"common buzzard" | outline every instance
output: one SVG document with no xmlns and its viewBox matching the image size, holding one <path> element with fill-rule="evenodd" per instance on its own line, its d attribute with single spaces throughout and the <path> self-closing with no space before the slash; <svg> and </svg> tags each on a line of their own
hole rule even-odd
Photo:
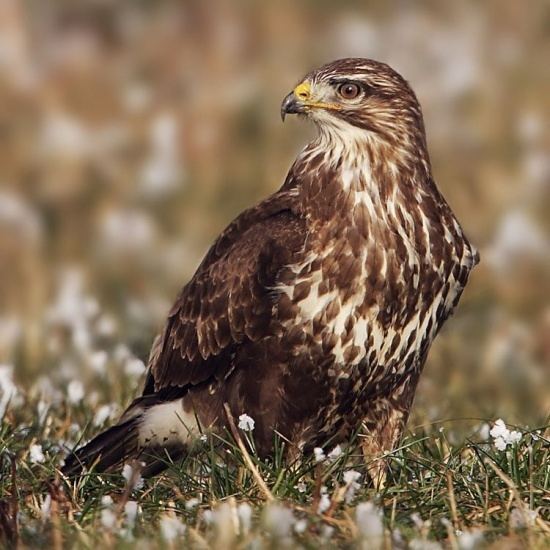
<svg viewBox="0 0 550 550">
<path fill-rule="evenodd" d="M 365 456 L 371 459 L 395 447 L 404 428 L 430 344 L 455 306 L 479 257 L 433 181 L 420 106 L 409 84 L 385 63 L 355 58 L 335 61 L 307 74 L 282 103 L 281 115 L 297 114 L 314 122 L 319 135 L 300 152 L 279 191 L 239 215 L 217 238 L 190 281 L 184 286 L 151 353 L 143 395 L 130 405 L 116 424 L 68 457 L 63 471 L 71 476 L 94 464 L 97 472 L 112 469 L 129 459 L 164 450 L 174 457 L 184 455 L 202 432 L 217 432 L 228 427 L 227 411 L 235 417 L 245 413 L 255 419 L 255 441 L 260 455 L 270 455 L 276 431 L 289 440 L 289 453 L 311 452 L 315 447 L 342 442 L 363 424 Z M 148 458 L 144 473 L 149 476 L 163 469 L 164 461 Z M 372 478 L 380 474 L 380 467 L 370 466 Z"/>
</svg>

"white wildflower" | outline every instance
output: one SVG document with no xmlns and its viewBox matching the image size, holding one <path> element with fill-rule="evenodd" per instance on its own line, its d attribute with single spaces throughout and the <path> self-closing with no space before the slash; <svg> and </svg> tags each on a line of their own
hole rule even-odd
<svg viewBox="0 0 550 550">
<path fill-rule="evenodd" d="M 334 461 L 338 459 L 342 454 L 342 450 L 340 445 L 336 445 L 329 453 L 328 456 L 329 460 Z"/>
<path fill-rule="evenodd" d="M 137 502 L 132 500 L 126 502 L 124 509 L 124 513 L 126 520 L 126 522 L 129 528 L 134 528 L 135 524 L 139 510 L 139 506 Z"/>
<path fill-rule="evenodd" d="M 292 527 L 293 527 L 295 520 L 292 510 L 280 504 L 272 504 L 265 509 L 264 514 L 264 522 L 267 529 L 275 539 L 284 539 L 290 536 Z"/>
<path fill-rule="evenodd" d="M 164 112 L 156 116 L 152 121 L 150 130 L 151 152 L 142 169 L 140 186 L 145 195 L 153 198 L 171 193 L 177 186 L 182 174 L 177 148 L 178 134 L 178 121 L 172 113 Z"/>
<path fill-rule="evenodd" d="M 410 517 L 413 522 L 418 530 L 421 531 L 423 530 L 425 526 L 425 522 L 424 522 L 419 514 L 415 512 Z"/>
<path fill-rule="evenodd" d="M 252 516 L 253 511 L 251 506 L 248 503 L 244 502 L 238 505 L 237 509 L 237 513 L 243 533 L 246 534 L 250 531 Z"/>
<path fill-rule="evenodd" d="M 437 542 L 424 539 L 412 539 L 409 544 L 409 550 L 442 550 L 442 546 Z"/>
<path fill-rule="evenodd" d="M 347 484 L 351 484 L 356 482 L 360 479 L 361 475 L 360 473 L 354 470 L 347 470 L 343 475 L 344 482 Z"/>
<path fill-rule="evenodd" d="M 116 332 L 117 326 L 115 319 L 111 316 L 103 313 L 96 323 L 96 329 L 99 335 L 107 337 L 113 336 Z"/>
<path fill-rule="evenodd" d="M 130 464 L 125 464 L 122 470 L 122 474 L 125 479 L 127 484 L 132 484 L 131 490 L 142 488 L 143 484 L 143 480 L 139 472 L 140 471 L 135 471 L 134 467 Z"/>
<path fill-rule="evenodd" d="M 128 208 L 113 208 L 106 212 L 101 220 L 100 237 L 100 244 L 107 255 L 114 256 L 120 254 L 139 254 L 142 250 L 150 248 L 156 237 L 156 227 L 153 218 L 147 213 L 141 209 L 126 207 Z"/>
<path fill-rule="evenodd" d="M 294 530 L 297 534 L 301 534 L 305 532 L 308 524 L 306 519 L 300 519 L 298 520 L 297 520 L 294 526 Z"/>
<path fill-rule="evenodd" d="M 384 528 L 382 518 L 382 511 L 371 502 L 363 502 L 358 505 L 356 509 L 356 521 L 360 536 L 363 540 L 367 540 L 369 543 L 369 548 L 381 548 L 383 543 Z"/>
<path fill-rule="evenodd" d="M 31 463 L 36 464 L 45 462 L 45 456 L 43 452 L 42 446 L 39 444 L 34 444 L 30 446 L 29 453 Z"/>
<path fill-rule="evenodd" d="M 355 492 L 360 488 L 360 484 L 358 482 L 362 474 L 354 470 L 349 470 L 344 472 L 343 479 L 346 485 L 345 502 L 349 504 L 352 500 L 355 495 Z"/>
<path fill-rule="evenodd" d="M 106 421 L 114 416 L 118 408 L 116 404 L 105 404 L 100 406 L 96 412 L 94 416 L 93 422 L 94 426 L 98 427 L 103 425 Z"/>
<path fill-rule="evenodd" d="M 68 399 L 71 404 L 76 404 L 80 403 L 84 396 L 84 387 L 81 381 L 76 380 L 72 380 L 68 385 L 67 390 L 67 395 Z"/>
<path fill-rule="evenodd" d="M 521 440 L 522 434 L 517 431 L 509 430 L 502 419 L 498 419 L 495 423 L 490 431 L 490 434 L 493 438 L 495 447 L 500 451 L 504 451 L 508 445 L 513 445 L 517 443 Z"/>
<path fill-rule="evenodd" d="M 323 493 L 320 498 L 317 511 L 321 514 L 325 512 L 329 509 L 331 505 L 331 501 L 328 495 L 329 494 Z"/>
<path fill-rule="evenodd" d="M 116 522 L 116 515 L 110 508 L 106 508 L 101 511 L 100 519 L 102 526 L 109 530 L 115 526 Z"/>
<path fill-rule="evenodd" d="M 185 532 L 186 526 L 178 519 L 169 515 L 165 515 L 160 521 L 160 529 L 162 538 L 167 542 L 171 542 L 181 535 Z"/>
<path fill-rule="evenodd" d="M 323 462 L 326 458 L 325 454 L 323 449 L 319 447 L 315 447 L 313 452 L 314 452 L 315 461 L 318 463 Z"/>
<path fill-rule="evenodd" d="M 3 417 L 9 404 L 17 396 L 17 388 L 13 381 L 13 366 L 9 365 L 0 365 L 0 418 Z"/>
<path fill-rule="evenodd" d="M 255 424 L 255 422 L 253 418 L 246 414 L 241 414 L 239 417 L 238 427 L 242 430 L 245 431 L 250 431 L 254 430 Z"/>
<path fill-rule="evenodd" d="M 516 507 L 511 509 L 509 519 L 510 527 L 513 529 L 523 529 L 527 527 L 531 527 L 535 524 L 538 514 L 537 510 L 530 510 L 526 508 L 521 509 Z"/>
<path fill-rule="evenodd" d="M 42 400 L 40 400 L 37 405 L 37 410 L 38 420 L 41 425 L 45 420 L 46 419 L 49 408 L 49 404 Z"/>
<path fill-rule="evenodd" d="M 299 481 L 295 487 L 300 493 L 305 493 L 307 489 L 307 486 L 305 482 L 303 481 Z"/>
<path fill-rule="evenodd" d="M 203 519 L 205 522 L 205 523 L 209 525 L 213 523 L 214 519 L 214 513 L 212 510 L 206 509 L 208 510 L 204 510 L 203 515 Z"/>
<path fill-rule="evenodd" d="M 195 508 L 200 504 L 200 500 L 197 498 L 191 498 L 185 502 L 185 509 L 187 510 L 191 510 Z"/>
<path fill-rule="evenodd" d="M 134 358 L 128 358 L 125 362 L 124 367 L 124 371 L 127 376 L 136 378 L 140 376 L 145 372 L 146 368 L 144 362 L 137 358 L 133 357 Z"/>
<path fill-rule="evenodd" d="M 108 355 L 106 351 L 102 350 L 97 350 L 88 355 L 87 360 L 89 365 L 91 369 L 100 374 L 105 373 L 108 360 Z"/>
<path fill-rule="evenodd" d="M 480 427 L 478 433 L 479 437 L 482 441 L 486 441 L 489 439 L 490 433 L 490 427 L 487 423 L 483 423 Z"/>
<path fill-rule="evenodd" d="M 115 348 L 113 354 L 114 359 L 118 362 L 123 362 L 132 357 L 131 353 L 129 349 L 126 345 L 122 344 L 118 344 Z"/>
<path fill-rule="evenodd" d="M 208 439 L 206 434 L 201 434 L 201 436 L 199 438 L 201 442 L 207 442 L 207 438 Z"/>
<path fill-rule="evenodd" d="M 480 547 L 484 540 L 484 536 L 482 531 L 478 530 L 479 531 L 468 531 L 457 533 L 457 538 L 458 546 L 459 550 L 475 550 Z"/>
<path fill-rule="evenodd" d="M 42 520 L 43 521 L 47 521 L 49 519 L 51 511 L 51 495 L 49 494 L 43 498 L 41 503 L 40 504 L 40 516 Z"/>
<path fill-rule="evenodd" d="M 113 503 L 113 498 L 109 495 L 104 495 L 101 499 L 101 503 L 102 509 L 100 515 L 100 521 L 103 527 L 110 531 L 115 526 L 117 518 L 115 514 L 112 509 Z"/>
</svg>

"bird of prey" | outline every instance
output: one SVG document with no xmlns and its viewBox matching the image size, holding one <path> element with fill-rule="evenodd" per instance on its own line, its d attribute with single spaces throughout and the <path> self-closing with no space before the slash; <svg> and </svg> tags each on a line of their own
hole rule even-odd
<svg viewBox="0 0 550 550">
<path fill-rule="evenodd" d="M 280 190 L 242 213 L 218 236 L 190 281 L 183 287 L 151 352 L 143 394 L 131 404 L 116 424 L 68 457 L 63 471 L 70 476 L 92 467 L 97 471 L 111 470 L 127 460 L 160 451 L 179 458 L 189 452 L 203 433 L 227 430 L 230 416 L 250 415 L 255 421 L 254 440 L 260 456 L 270 455 L 276 432 L 288 440 L 288 452 L 296 456 L 327 444 L 344 442 L 362 426 L 364 456 L 369 460 L 395 448 L 408 417 L 415 390 L 432 341 L 457 304 L 478 256 L 432 178 L 421 109 L 414 93 L 403 77 L 384 63 L 362 58 L 339 59 L 307 74 L 283 101 L 280 115 L 296 114 L 315 123 L 318 136 L 298 154 Z M 149 457 L 143 474 L 152 475 L 162 470 L 166 461 Z M 380 475 L 380 468 L 370 467 L 371 476 Z"/>
</svg>

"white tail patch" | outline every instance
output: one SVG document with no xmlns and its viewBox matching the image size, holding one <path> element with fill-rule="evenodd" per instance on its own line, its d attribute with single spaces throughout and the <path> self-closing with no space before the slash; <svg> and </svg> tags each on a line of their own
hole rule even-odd
<svg viewBox="0 0 550 550">
<path fill-rule="evenodd" d="M 187 444 L 199 436 L 200 432 L 199 426 L 194 413 L 184 411 L 182 398 L 181 399 L 153 406 L 144 413 L 139 430 L 139 446 L 145 447 L 178 443 L 183 444 Z"/>
</svg>

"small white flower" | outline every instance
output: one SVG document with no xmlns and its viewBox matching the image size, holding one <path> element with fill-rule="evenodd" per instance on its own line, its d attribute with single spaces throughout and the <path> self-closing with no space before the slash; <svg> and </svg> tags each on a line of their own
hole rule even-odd
<svg viewBox="0 0 550 550">
<path fill-rule="evenodd" d="M 13 381 L 13 366 L 9 365 L 0 365 L 0 418 L 3 417 L 9 404 L 13 402 L 18 393 L 17 388 Z"/>
<path fill-rule="evenodd" d="M 42 521 L 45 521 L 49 519 L 51 511 L 51 496 L 52 495 L 48 494 L 43 499 L 40 505 L 40 514 Z"/>
<path fill-rule="evenodd" d="M 295 487 L 300 493 L 305 493 L 307 489 L 307 486 L 305 482 L 303 481 L 299 481 Z"/>
<path fill-rule="evenodd" d="M 305 532 L 308 524 L 306 519 L 301 519 L 297 521 L 296 522 L 294 526 L 294 530 L 297 534 L 301 534 Z"/>
<path fill-rule="evenodd" d="M 116 516 L 112 510 L 108 508 L 106 508 L 101 511 L 100 519 L 102 526 L 109 530 L 115 526 L 116 522 Z"/>
<path fill-rule="evenodd" d="M 343 475 L 343 479 L 346 484 L 351 484 L 358 481 L 360 479 L 361 475 L 360 473 L 354 470 L 347 470 Z"/>
<path fill-rule="evenodd" d="M 372 546 L 376 548 L 376 544 L 381 544 L 383 540 L 384 529 L 381 510 L 375 506 L 372 502 L 363 502 L 358 505 L 356 509 L 356 521 L 359 532 L 362 538 L 368 539 Z"/>
<path fill-rule="evenodd" d="M 250 431 L 254 430 L 255 424 L 255 422 L 253 418 L 246 414 L 241 414 L 239 417 L 238 427 L 242 430 L 245 431 Z"/>
<path fill-rule="evenodd" d="M 49 408 L 49 404 L 42 400 L 40 400 L 37 405 L 37 412 L 40 425 L 41 424 L 45 421 Z"/>
<path fill-rule="evenodd" d="M 290 536 L 292 527 L 293 527 L 295 520 L 292 510 L 280 504 L 272 504 L 265 509 L 264 514 L 264 521 L 268 530 L 275 539 L 284 539 Z"/>
<path fill-rule="evenodd" d="M 97 332 L 102 336 L 106 337 L 113 336 L 116 331 L 117 327 L 116 321 L 111 315 L 103 314 L 97 321 L 96 326 Z"/>
<path fill-rule="evenodd" d="M 78 404 L 83 399 L 84 395 L 84 387 L 81 381 L 76 380 L 72 380 L 68 385 L 67 389 L 67 393 L 68 399 L 71 404 Z"/>
<path fill-rule="evenodd" d="M 115 525 L 117 519 L 115 514 L 112 509 L 113 501 L 112 497 L 108 495 L 104 495 L 101 499 L 101 503 L 102 509 L 100 515 L 100 521 L 103 527 L 104 527 L 108 530 L 112 530 Z"/>
<path fill-rule="evenodd" d="M 100 374 L 105 373 L 108 360 L 108 355 L 106 351 L 102 350 L 97 350 L 99 351 L 95 351 L 88 355 L 88 363 L 91 369 Z"/>
<path fill-rule="evenodd" d="M 206 434 L 201 434 L 201 436 L 199 438 L 201 442 L 207 442 L 207 438 L 208 439 Z"/>
<path fill-rule="evenodd" d="M 30 459 L 31 463 L 35 464 L 40 463 L 44 463 L 45 461 L 45 456 L 43 452 L 42 446 L 39 444 L 33 444 L 32 446 L 31 444 L 29 451 Z"/>
<path fill-rule="evenodd" d="M 519 442 L 522 438 L 522 434 L 517 431 L 509 430 L 502 419 L 498 419 L 495 423 L 490 431 L 490 434 L 493 438 L 495 447 L 500 451 L 504 451 L 508 445 L 513 445 Z"/>
<path fill-rule="evenodd" d="M 98 427 L 103 425 L 107 420 L 113 417 L 118 407 L 113 404 L 105 404 L 98 408 L 94 416 L 93 422 L 94 426 Z"/>
<path fill-rule="evenodd" d="M 160 521 L 160 529 L 162 538 L 167 542 L 171 542 L 181 535 L 185 532 L 186 526 L 178 519 L 169 515 L 165 515 Z"/>
<path fill-rule="evenodd" d="M 118 344 L 115 348 L 113 353 L 114 359 L 118 362 L 123 362 L 129 359 L 132 355 L 129 349 L 126 345 L 122 344 Z"/>
<path fill-rule="evenodd" d="M 145 372 L 146 368 L 144 362 L 139 359 L 134 357 L 135 358 L 130 358 L 125 361 L 124 370 L 125 374 L 130 377 L 137 378 L 141 376 Z"/>
<path fill-rule="evenodd" d="M 318 463 L 323 462 L 326 458 L 323 448 L 317 447 L 313 449 L 315 460 Z"/>
<path fill-rule="evenodd" d="M 325 512 L 329 509 L 331 505 L 331 501 L 329 497 L 326 493 L 322 493 L 320 498 L 317 511 L 321 514 Z"/>
<path fill-rule="evenodd" d="M 459 550 L 475 550 L 479 548 L 484 539 L 483 531 L 466 531 L 464 532 L 456 533 L 458 545 Z"/>
<path fill-rule="evenodd" d="M 511 509 L 509 519 L 510 527 L 513 529 L 523 529 L 527 527 L 531 527 L 535 524 L 538 514 L 537 510 L 530 510 L 526 508 L 520 509 L 515 507 Z"/>
<path fill-rule="evenodd" d="M 122 475 L 125 479 L 128 484 L 132 483 L 131 490 L 143 488 L 143 480 L 139 472 L 135 472 L 133 466 L 129 464 L 124 464 L 122 471 Z"/>
<path fill-rule="evenodd" d="M 362 474 L 354 470 L 349 470 L 344 473 L 343 478 L 346 485 L 345 501 L 349 504 L 352 500 L 355 495 L 355 492 L 360 488 L 360 484 L 358 482 Z"/>
<path fill-rule="evenodd" d="M 186 501 L 185 506 L 186 510 L 191 510 L 195 508 L 200 504 L 200 500 L 197 498 L 190 498 L 190 499 Z"/>
<path fill-rule="evenodd" d="M 238 505 L 237 509 L 237 513 L 241 526 L 243 533 L 246 534 L 250 531 L 252 516 L 253 511 L 251 506 L 248 503 L 244 502 Z"/>
<path fill-rule="evenodd" d="M 340 446 L 341 445 L 337 445 L 329 452 L 328 456 L 329 460 L 334 461 L 338 459 L 342 454 L 342 450 Z"/>
<path fill-rule="evenodd" d="M 139 504 L 135 501 L 130 500 L 126 502 L 124 508 L 124 512 L 127 524 L 130 529 L 134 527 L 139 510 Z"/>
<path fill-rule="evenodd" d="M 490 427 L 487 423 L 483 423 L 480 427 L 479 430 L 479 437 L 482 441 L 486 441 L 489 439 L 490 433 Z"/>
</svg>

